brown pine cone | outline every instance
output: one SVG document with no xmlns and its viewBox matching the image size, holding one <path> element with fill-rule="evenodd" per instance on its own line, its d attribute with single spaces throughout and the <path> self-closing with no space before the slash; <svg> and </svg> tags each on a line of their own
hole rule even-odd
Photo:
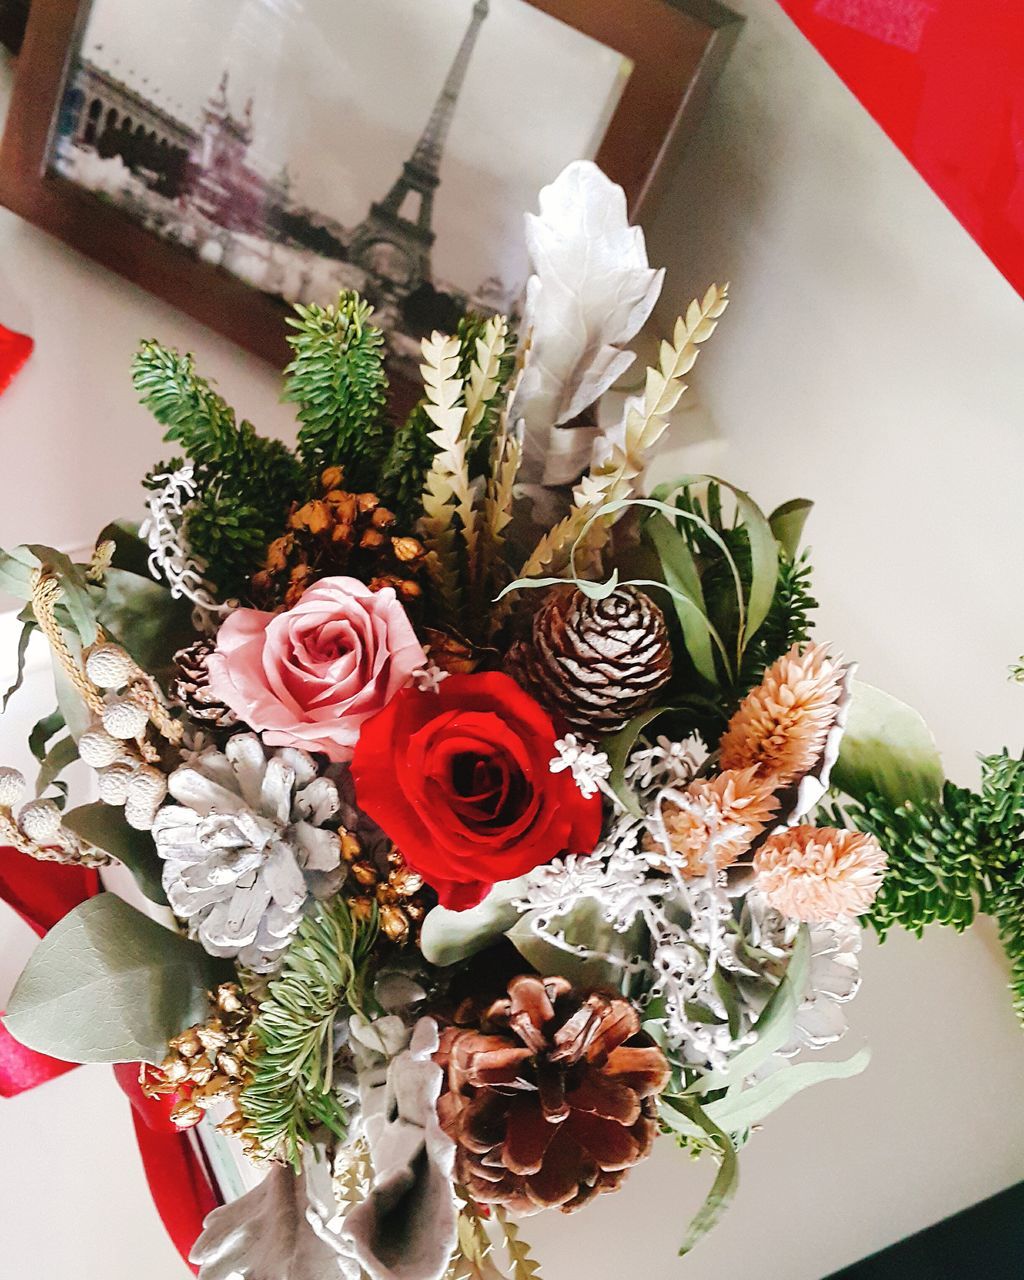
<svg viewBox="0 0 1024 1280">
<path fill-rule="evenodd" d="M 343 489 L 343 471 L 339 466 L 325 469 L 320 478 L 322 495 L 301 505 L 293 504 L 284 533 L 269 545 L 262 568 L 250 580 L 254 601 L 264 608 L 292 607 L 307 588 L 321 578 L 349 574 L 367 582 L 372 591 L 391 586 L 406 605 L 418 601 L 423 591 L 417 579 L 425 554 L 422 544 L 414 537 L 400 533 L 395 515 L 382 506 L 375 493 L 351 493 Z"/>
<path fill-rule="evenodd" d="M 499 1204 L 523 1214 L 558 1205 L 566 1213 L 619 1186 L 630 1168 L 649 1154 L 657 1131 L 656 1096 L 669 1080 L 669 1067 L 661 1050 L 641 1031 L 638 1011 L 625 999 L 596 992 L 576 992 L 564 978 L 524 975 L 509 981 L 507 997 L 494 1001 L 476 1027 L 461 1025 L 461 1017 L 443 1032 L 436 1059 L 446 1071 L 445 1090 L 437 1103 L 440 1124 L 457 1145 L 456 1179 L 476 1202 Z"/>
<path fill-rule="evenodd" d="M 212 640 L 201 639 L 174 654 L 174 662 L 176 670 L 171 689 L 172 697 L 184 707 L 190 718 L 197 722 L 214 729 L 229 729 L 240 723 L 233 711 L 211 694 L 208 684 L 207 661 L 215 646 Z"/>
<path fill-rule="evenodd" d="M 574 729 L 586 735 L 614 732 L 654 702 L 655 696 L 671 675 L 671 647 L 663 613 L 650 597 L 631 586 L 619 586 L 604 600 L 592 600 L 569 583 L 551 588 L 534 617 L 531 638 L 514 645 L 508 660 L 509 672 L 550 711 L 558 714 Z"/>
</svg>

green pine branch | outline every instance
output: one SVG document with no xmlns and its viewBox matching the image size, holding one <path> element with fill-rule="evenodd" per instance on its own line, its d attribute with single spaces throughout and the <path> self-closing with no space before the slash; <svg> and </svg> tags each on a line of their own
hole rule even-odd
<svg viewBox="0 0 1024 1280">
<path fill-rule="evenodd" d="M 947 783 L 940 801 L 924 805 L 908 802 L 898 805 L 878 795 L 869 796 L 864 804 L 847 806 L 833 815 L 839 821 L 875 835 L 890 857 L 888 869 L 868 919 L 882 938 L 896 924 L 919 936 L 928 924 L 942 924 L 961 931 L 971 924 L 979 910 L 994 917 L 1011 966 L 1011 986 L 1016 1010 L 1024 1022 L 1024 761 L 1005 752 L 982 759 L 982 783 L 978 793 Z"/>
<path fill-rule="evenodd" d="M 374 490 L 392 435 L 387 415 L 388 382 L 384 367 L 384 336 L 370 321 L 373 309 L 354 292 L 342 292 L 336 306 L 296 306 L 296 316 L 287 319 L 294 332 L 287 337 L 295 357 L 286 369 L 284 399 L 299 405 L 298 451 L 310 481 L 315 482 L 325 467 L 342 466 L 347 489 L 358 491 Z"/>
<path fill-rule="evenodd" d="M 367 1004 L 367 963 L 377 934 L 376 922 L 364 923 L 355 918 L 342 897 L 318 905 L 303 921 L 286 953 L 280 974 L 272 980 L 251 1027 L 256 1047 L 247 1058 L 251 1074 L 238 1102 L 248 1130 L 268 1156 L 284 1156 L 299 1170 L 303 1148 L 321 1126 L 343 1139 L 347 1130 L 347 1110 L 333 1087 L 335 1021 L 344 1010 L 364 1012 Z"/>
<path fill-rule="evenodd" d="M 290 502 L 302 488 L 301 473 L 293 454 L 282 442 L 259 436 L 249 421 L 236 422 L 235 413 L 195 369 L 193 358 L 150 341 L 142 344 L 133 361 L 133 383 L 142 403 L 167 430 L 163 439 L 179 444 L 193 465 L 197 495 L 187 512 L 185 534 L 192 554 L 206 563 L 208 576 L 223 597 L 244 594 L 250 574 L 259 566 L 268 543 L 281 532 Z"/>
</svg>

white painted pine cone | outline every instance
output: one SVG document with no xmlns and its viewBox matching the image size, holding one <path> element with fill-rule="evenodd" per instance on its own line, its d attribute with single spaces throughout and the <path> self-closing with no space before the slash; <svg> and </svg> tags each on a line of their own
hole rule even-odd
<svg viewBox="0 0 1024 1280">
<path fill-rule="evenodd" d="M 136 674 L 138 669 L 132 659 L 121 647 L 114 644 L 106 643 L 98 646 L 91 651 L 86 660 L 86 672 L 90 680 L 101 689 L 117 689 L 126 686 Z"/>
<path fill-rule="evenodd" d="M 113 737 L 123 740 L 128 740 L 138 737 L 145 731 L 149 718 L 146 709 L 137 702 L 127 698 L 114 700 L 106 706 L 102 714 L 103 726 Z"/>
<path fill-rule="evenodd" d="M 38 843 L 53 840 L 61 830 L 61 813 L 54 802 L 47 800 L 35 800 L 23 807 L 18 816 L 18 823 L 21 830 L 27 838 Z"/>
<path fill-rule="evenodd" d="M 103 728 L 98 726 L 86 731 L 79 740 L 79 753 L 82 760 L 94 769 L 103 769 L 121 758 L 124 751 L 123 742 L 109 733 Z"/>
<path fill-rule="evenodd" d="M 2 767 L 0 771 L 0 807 L 9 808 L 16 804 L 23 798 L 26 787 L 25 779 L 22 773 L 14 768 Z"/>
<path fill-rule="evenodd" d="M 104 803 L 115 806 L 123 805 L 127 800 L 129 780 L 135 771 L 135 764 L 124 761 L 118 761 L 97 772 L 97 784 L 100 797 Z"/>
</svg>

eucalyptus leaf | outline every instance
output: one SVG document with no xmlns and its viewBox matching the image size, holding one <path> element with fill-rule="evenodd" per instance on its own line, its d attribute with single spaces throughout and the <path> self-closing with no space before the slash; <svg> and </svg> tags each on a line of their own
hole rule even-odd
<svg viewBox="0 0 1024 1280">
<path fill-rule="evenodd" d="M 790 560 L 795 559 L 802 539 L 804 527 L 813 507 L 813 502 L 805 499 L 793 499 L 782 504 L 774 510 L 768 518 L 773 534 Z"/>
<path fill-rule="evenodd" d="M 797 935 L 785 974 L 766 1004 L 755 1026 L 756 1041 L 737 1053 L 725 1067 L 707 1074 L 697 1080 L 688 1092 L 706 1095 L 741 1083 L 790 1039 L 798 1010 L 804 998 L 810 966 L 810 941 L 807 926 L 802 924 Z"/>
<path fill-rule="evenodd" d="M 687 650 L 699 673 L 714 686 L 719 682 L 712 647 L 712 628 L 708 618 L 699 573 L 685 537 L 662 514 L 654 514 L 644 523 L 644 531 L 658 553 L 663 574 L 667 584 L 673 591 L 673 598 Z"/>
<path fill-rule="evenodd" d="M 138 536 L 139 524 L 132 522 L 121 520 L 106 525 L 97 539 L 97 545 L 104 542 L 114 542 L 114 552 L 110 563 L 112 567 L 146 578 L 152 577 L 149 563 L 150 549 L 147 542 Z"/>
<path fill-rule="evenodd" d="M 68 677 L 56 655 L 52 655 L 52 665 L 54 685 L 59 709 L 70 732 L 76 743 L 85 732 L 93 726 L 94 717 L 90 709 Z M 68 632 L 64 637 L 77 661 L 81 662 L 81 648 L 74 633 Z"/>
<path fill-rule="evenodd" d="M 908 800 L 919 804 L 940 799 L 944 780 L 941 756 L 923 718 L 913 708 L 873 686 L 854 680 L 851 685 L 852 698 L 837 761 L 831 772 L 831 782 L 855 800 L 863 801 L 871 794 L 879 794 L 898 806 Z"/>
<path fill-rule="evenodd" d="M 41 763 L 36 782 L 36 795 L 41 796 L 53 785 L 63 771 L 79 757 L 77 742 L 69 735 L 56 742 L 49 750 Z"/>
<path fill-rule="evenodd" d="M 689 1135 L 711 1139 L 721 1154 L 719 1169 L 704 1204 L 689 1224 L 685 1238 L 679 1250 L 679 1256 L 684 1256 L 713 1228 L 735 1195 L 739 1184 L 739 1164 L 735 1146 L 727 1133 L 711 1118 L 710 1109 L 706 1112 L 692 1098 L 663 1098 L 660 1111 L 662 1117 L 670 1126 Z M 673 1113 L 689 1122 L 687 1131 L 683 1131 L 673 1118 Z"/>
<path fill-rule="evenodd" d="M 46 757 L 48 745 L 53 738 L 65 727 L 65 718 L 62 712 L 58 709 L 39 720 L 33 728 L 29 735 L 28 744 L 34 758 L 41 764 Z"/>
<path fill-rule="evenodd" d="M 478 906 L 461 911 L 454 911 L 437 905 L 424 917 L 420 937 L 420 948 L 428 963 L 443 967 L 465 960 L 496 942 L 514 925 L 520 914 L 513 904 L 515 898 L 524 896 L 526 877 L 495 884 Z"/>
<path fill-rule="evenodd" d="M 203 1019 L 208 1012 L 207 991 L 234 973 L 230 965 L 212 960 L 200 946 L 159 925 L 107 891 L 87 900 L 61 919 L 36 947 L 10 998 L 4 1024 L 13 1036 L 29 1048 L 70 1062 L 160 1062 L 166 1054 L 168 1038 Z"/>
<path fill-rule="evenodd" d="M 72 623 L 83 645 L 90 645 L 95 642 L 97 635 L 95 604 L 90 594 L 88 581 L 84 569 L 74 564 L 65 554 L 47 546 L 29 544 L 26 549 L 36 557 L 40 565 L 56 575 L 62 588 L 61 602 L 68 613 Z"/>
<path fill-rule="evenodd" d="M 121 810 L 100 802 L 95 802 L 70 810 L 63 819 L 64 825 L 92 845 L 104 851 L 129 868 L 143 894 L 151 901 L 159 905 L 166 905 L 167 901 L 161 882 L 162 863 L 149 832 L 137 830 L 128 825 Z"/>
<path fill-rule="evenodd" d="M 194 641 L 195 633 L 191 623 L 192 606 L 186 599 L 174 599 L 169 589 L 147 577 L 112 567 L 105 573 L 103 594 L 99 609 L 99 621 L 105 632 L 126 650 L 141 668 L 165 684 L 174 672 L 173 656 L 176 652 Z"/>
<path fill-rule="evenodd" d="M 12 697 L 22 686 L 24 679 L 27 649 L 36 625 L 34 618 L 23 621 L 18 643 L 16 659 L 17 663 L 16 675 L 14 681 L 4 694 L 0 709 L 5 712 Z"/>
<path fill-rule="evenodd" d="M 39 566 L 39 559 L 26 546 L 16 546 L 10 552 L 0 549 L 0 592 L 25 601 L 31 598 L 31 575 Z"/>
<path fill-rule="evenodd" d="M 787 1101 L 806 1088 L 827 1080 L 848 1078 L 858 1074 L 866 1068 L 870 1059 L 870 1050 L 866 1045 L 846 1061 L 810 1061 L 793 1064 L 779 1070 L 753 1086 L 747 1088 L 735 1087 L 723 1098 L 706 1106 L 707 1115 L 716 1123 L 733 1134 L 741 1134 L 764 1120 Z"/>
<path fill-rule="evenodd" d="M 741 644 L 745 649 L 762 625 L 770 610 L 776 591 L 779 573 L 778 543 L 768 520 L 759 507 L 747 493 L 717 478 L 715 482 L 733 493 L 742 522 L 748 536 L 751 556 L 751 580 L 747 593 L 745 624 Z"/>
</svg>

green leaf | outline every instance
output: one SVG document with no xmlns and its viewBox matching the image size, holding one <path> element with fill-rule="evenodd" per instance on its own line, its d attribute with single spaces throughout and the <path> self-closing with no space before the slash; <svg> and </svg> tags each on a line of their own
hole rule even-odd
<svg viewBox="0 0 1024 1280">
<path fill-rule="evenodd" d="M 791 1035 L 797 1012 L 805 994 L 810 964 L 810 941 L 807 926 L 803 925 L 798 932 L 785 974 L 766 1004 L 755 1026 L 757 1040 L 733 1057 L 725 1067 L 699 1078 L 688 1091 L 705 1095 L 740 1084 L 769 1057 L 786 1044 Z"/>
<path fill-rule="evenodd" d="M 15 680 L 4 694 L 0 711 L 6 711 L 10 700 L 23 684 L 27 650 L 33 632 L 36 626 L 34 619 L 24 620 L 22 627 L 17 648 L 17 668 Z"/>
<path fill-rule="evenodd" d="M 76 742 L 93 724 L 93 714 L 69 679 L 56 655 L 51 656 L 54 685 L 59 709 L 69 731 Z M 76 660 L 80 661 L 81 649 L 73 632 L 66 632 L 65 638 Z"/>
<path fill-rule="evenodd" d="M 55 574 L 62 587 L 61 602 L 68 613 L 82 644 L 87 646 L 95 642 L 97 635 L 95 607 L 83 569 L 72 562 L 65 554 L 46 546 L 29 544 L 26 549 L 35 556 L 40 564 Z"/>
<path fill-rule="evenodd" d="M 31 598 L 31 579 L 33 571 L 40 566 L 38 559 L 26 546 L 17 546 L 10 552 L 0 549 L 0 592 L 25 601 Z"/>
<path fill-rule="evenodd" d="M 146 578 L 152 578 L 149 563 L 150 550 L 148 545 L 138 534 L 138 524 L 120 519 L 105 526 L 97 540 L 97 545 L 106 541 L 112 541 L 116 546 L 111 562 L 112 567 Z"/>
<path fill-rule="evenodd" d="M 672 708 L 658 707 L 642 713 L 630 721 L 619 731 L 603 739 L 601 744 L 611 765 L 611 771 L 608 780 L 610 786 L 626 810 L 637 818 L 643 818 L 644 812 L 633 789 L 626 784 L 625 770 L 631 753 L 644 729 L 654 720 Z"/>
<path fill-rule="evenodd" d="M 65 725 L 65 719 L 63 713 L 58 709 L 38 721 L 29 735 L 28 744 L 34 758 L 42 764 L 46 756 L 48 743 Z"/>
<path fill-rule="evenodd" d="M 69 735 L 60 740 L 49 749 L 41 764 L 36 783 L 36 795 L 41 796 L 59 777 L 63 770 L 79 758 L 78 747 L 74 738 Z"/>
<path fill-rule="evenodd" d="M 865 1046 L 847 1060 L 838 1062 L 824 1061 L 809 1061 L 791 1065 L 776 1072 L 764 1080 L 748 1088 L 736 1086 L 725 1097 L 707 1106 L 707 1115 L 724 1129 L 734 1134 L 741 1134 L 762 1121 L 803 1089 L 827 1080 L 849 1078 L 863 1071 L 870 1061 L 870 1049 Z"/>
<path fill-rule="evenodd" d="M 105 574 L 103 597 L 99 607 L 99 622 L 108 635 L 125 649 L 142 669 L 163 683 L 172 675 L 174 653 L 195 640 L 195 633 L 191 623 L 192 606 L 186 599 L 173 599 L 169 588 L 146 577 L 112 567 Z"/>
<path fill-rule="evenodd" d="M 666 583 L 673 591 L 673 597 L 687 650 L 699 673 L 714 686 L 719 682 L 712 647 L 712 629 L 708 619 L 700 579 L 693 556 L 685 538 L 662 514 L 656 512 L 644 523 L 644 530 L 658 553 Z"/>
<path fill-rule="evenodd" d="M 739 1164 L 736 1150 L 730 1138 L 698 1104 L 691 1099 L 681 1098 L 662 1098 L 661 1115 L 670 1124 L 668 1107 L 680 1111 L 691 1124 L 714 1142 L 721 1154 L 719 1169 L 705 1202 L 690 1223 L 684 1240 L 679 1250 L 679 1256 L 684 1256 L 713 1228 L 735 1195 L 739 1184 Z"/>
<path fill-rule="evenodd" d="M 64 825 L 91 844 L 109 854 L 131 870 L 140 889 L 149 900 L 159 905 L 168 904 L 161 882 L 162 863 L 156 851 L 152 837 L 148 832 L 136 830 L 128 825 L 121 810 L 98 801 L 71 810 L 63 818 Z"/>
<path fill-rule="evenodd" d="M 853 680 L 851 704 L 838 758 L 831 775 L 832 783 L 854 799 L 864 801 L 872 792 L 898 804 L 909 800 L 918 804 L 940 800 L 944 779 L 941 756 L 923 718 L 911 707 L 879 689 Z"/>
<path fill-rule="evenodd" d="M 111 893 L 102 893 L 79 905 L 55 926 L 35 949 L 10 999 L 4 1024 L 14 1037 L 28 1047 L 69 1062 L 159 1062 L 166 1055 L 168 1038 L 203 1019 L 208 1011 L 207 992 L 233 972 L 231 966 L 214 961 L 202 948 L 152 921 Z"/>
<path fill-rule="evenodd" d="M 420 948 L 428 962 L 436 966 L 445 967 L 468 958 L 496 942 L 516 923 L 520 912 L 512 905 L 514 899 L 523 895 L 526 880 L 521 878 L 496 884 L 478 906 L 462 911 L 453 911 L 440 906 L 434 907 L 424 918 L 419 941 Z"/>
<path fill-rule="evenodd" d="M 774 510 L 768 518 L 773 534 L 790 560 L 796 559 L 806 521 L 813 507 L 813 503 L 805 499 L 793 499 L 782 504 Z"/>
<path fill-rule="evenodd" d="M 759 507 L 748 494 L 724 481 L 716 479 L 715 482 L 733 493 L 749 541 L 751 556 L 751 580 L 748 590 L 742 646 L 746 648 L 768 615 L 775 594 L 779 573 L 778 543 L 769 522 Z"/>
</svg>

